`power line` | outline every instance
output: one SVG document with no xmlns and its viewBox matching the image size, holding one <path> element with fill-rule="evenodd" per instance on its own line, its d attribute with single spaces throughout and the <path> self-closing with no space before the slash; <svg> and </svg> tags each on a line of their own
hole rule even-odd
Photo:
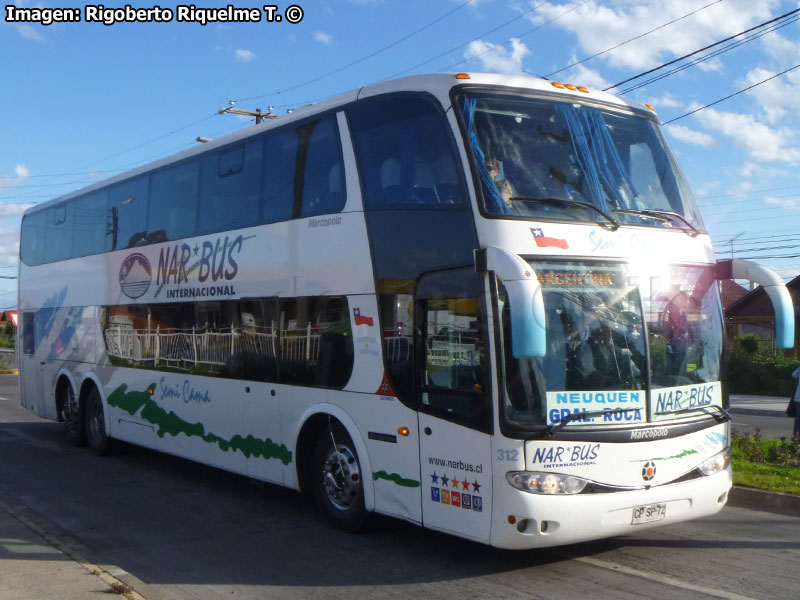
<svg viewBox="0 0 800 600">
<path fill-rule="evenodd" d="M 769 188 L 756 190 L 752 190 L 745 192 L 733 192 L 715 195 L 694 196 L 698 200 L 704 200 L 731 197 L 735 197 L 773 191 L 780 191 L 788 189 L 797 189 L 800 185 L 793 185 L 791 186 L 787 186 L 775 188 Z"/>
<path fill-rule="evenodd" d="M 459 45 L 452 47 L 446 51 L 422 62 L 386 77 L 382 81 L 389 80 L 409 72 L 445 56 L 455 51 L 467 46 L 471 43 L 479 40 L 484 37 L 489 35 L 523 18 L 541 6 L 545 2 L 541 2 L 530 9 L 503 23 L 488 31 L 481 34 L 475 38 Z"/>
<path fill-rule="evenodd" d="M 689 13 L 665 23 L 646 32 L 592 55 L 572 63 L 548 74 L 543 77 L 548 78 L 572 67 L 581 64 L 618 48 L 628 43 L 642 38 L 652 33 L 695 14 L 711 6 L 723 1 L 724 0 L 715 0 L 715 1 L 705 5 Z"/>
<path fill-rule="evenodd" d="M 451 10 L 416 30 L 397 40 L 381 48 L 343 66 L 311 79 L 296 85 L 288 87 L 278 91 L 237 99 L 237 101 L 244 101 L 257 99 L 269 96 L 279 95 L 305 86 L 340 72 L 367 60 L 407 40 L 428 28 L 448 17 L 457 11 L 471 3 L 472 0 L 467 0 Z"/>
<path fill-rule="evenodd" d="M 732 43 L 720 49 L 693 60 L 686 64 L 678 66 L 662 74 L 646 80 L 628 88 L 621 90 L 617 95 L 625 95 L 642 88 L 650 84 L 661 80 L 706 61 L 710 60 L 750 42 L 754 41 L 765 35 L 769 34 L 794 23 L 800 20 L 800 14 L 778 24 L 771 25 L 768 29 L 751 35 L 743 39 Z"/>
<path fill-rule="evenodd" d="M 592 0 L 585 0 L 585 1 L 567 10 L 555 17 L 528 30 L 515 37 L 520 39 L 536 31 L 576 10 L 587 3 Z M 515 38 L 513 37 L 500 44 L 492 46 L 492 47 L 480 53 L 450 65 L 448 65 L 447 69 L 451 69 L 464 63 L 471 61 L 508 44 Z M 471 43 L 479 39 L 474 39 Z"/>
<path fill-rule="evenodd" d="M 712 48 L 745 34 L 758 29 L 767 25 L 781 20 L 790 15 L 800 12 L 800 9 L 795 9 L 775 18 L 718 41 L 693 52 L 680 57 L 649 70 L 638 74 L 606 88 L 602 91 L 607 91 L 650 74 L 654 72 Z"/>
<path fill-rule="evenodd" d="M 663 126 L 667 125 L 722 102 L 747 91 L 794 70 L 800 67 L 800 63 L 775 75 L 749 86 L 709 104 L 700 107 L 696 109 L 674 118 L 661 124 Z"/>
<path fill-rule="evenodd" d="M 782 234 L 780 235 L 770 235 L 768 236 L 752 235 L 741 237 L 737 237 L 737 239 L 747 240 L 754 239 L 766 239 L 783 238 L 794 239 L 799 236 L 792 235 L 788 234 Z M 716 243 L 729 243 L 734 238 L 728 238 L 724 239 L 718 238 Z M 783 241 L 782 239 L 775 241 Z"/>
</svg>

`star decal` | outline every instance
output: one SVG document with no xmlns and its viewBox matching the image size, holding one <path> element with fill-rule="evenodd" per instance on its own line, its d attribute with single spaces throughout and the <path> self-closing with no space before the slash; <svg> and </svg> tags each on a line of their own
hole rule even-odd
<svg viewBox="0 0 800 600">
<path fill-rule="evenodd" d="M 198 253 L 200 248 L 199 245 L 195 245 L 194 249 L 193 250 L 195 256 L 197 256 Z"/>
<path fill-rule="evenodd" d="M 442 479 L 442 484 L 443 486 L 447 486 L 449 482 L 449 478 L 445 475 L 443 475 L 441 479 Z"/>
<path fill-rule="evenodd" d="M 468 491 L 469 491 L 469 486 L 470 484 L 466 479 L 461 482 L 463 490 Z"/>
<path fill-rule="evenodd" d="M 475 492 L 480 492 L 480 489 L 481 485 L 476 481 L 475 480 L 472 484 L 474 493 Z"/>
<path fill-rule="evenodd" d="M 452 478 L 451 483 L 451 484 L 454 489 L 458 489 L 459 483 L 460 483 L 458 479 L 456 478 Z"/>
<path fill-rule="evenodd" d="M 431 476 L 432 478 L 432 482 L 433 484 L 437 484 L 439 483 L 439 479 L 438 475 L 434 472 Z"/>
</svg>

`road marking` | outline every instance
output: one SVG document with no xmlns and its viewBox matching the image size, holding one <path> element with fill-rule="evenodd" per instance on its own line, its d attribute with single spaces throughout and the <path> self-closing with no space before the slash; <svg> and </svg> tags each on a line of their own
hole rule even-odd
<svg viewBox="0 0 800 600">
<path fill-rule="evenodd" d="M 601 568 L 645 579 L 659 583 L 687 590 L 702 593 L 714 597 L 729 600 L 758 600 L 751 597 L 735 593 L 706 586 L 695 584 L 662 574 L 654 572 L 637 569 L 620 564 L 592 557 L 578 556 L 571 556 L 564 554 L 573 560 Z"/>
</svg>

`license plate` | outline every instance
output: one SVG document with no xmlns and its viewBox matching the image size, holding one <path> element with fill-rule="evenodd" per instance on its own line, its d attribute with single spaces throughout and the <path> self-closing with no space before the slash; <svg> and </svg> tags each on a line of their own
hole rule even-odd
<svg viewBox="0 0 800 600">
<path fill-rule="evenodd" d="M 647 523 L 665 519 L 666 515 L 666 504 L 660 503 L 634 507 L 632 513 L 632 520 L 631 522 L 633 525 Z"/>
</svg>

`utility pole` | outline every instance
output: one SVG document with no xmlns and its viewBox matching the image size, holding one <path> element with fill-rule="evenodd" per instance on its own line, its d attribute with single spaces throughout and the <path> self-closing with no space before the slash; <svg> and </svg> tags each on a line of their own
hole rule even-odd
<svg viewBox="0 0 800 600">
<path fill-rule="evenodd" d="M 234 114 L 255 117 L 256 121 L 256 124 L 260 124 L 264 119 L 273 119 L 279 116 L 273 113 L 274 107 L 269 105 L 268 112 L 264 113 L 258 108 L 254 111 L 236 108 L 234 99 L 229 102 L 229 107 L 218 111 L 218 114 Z"/>
</svg>

